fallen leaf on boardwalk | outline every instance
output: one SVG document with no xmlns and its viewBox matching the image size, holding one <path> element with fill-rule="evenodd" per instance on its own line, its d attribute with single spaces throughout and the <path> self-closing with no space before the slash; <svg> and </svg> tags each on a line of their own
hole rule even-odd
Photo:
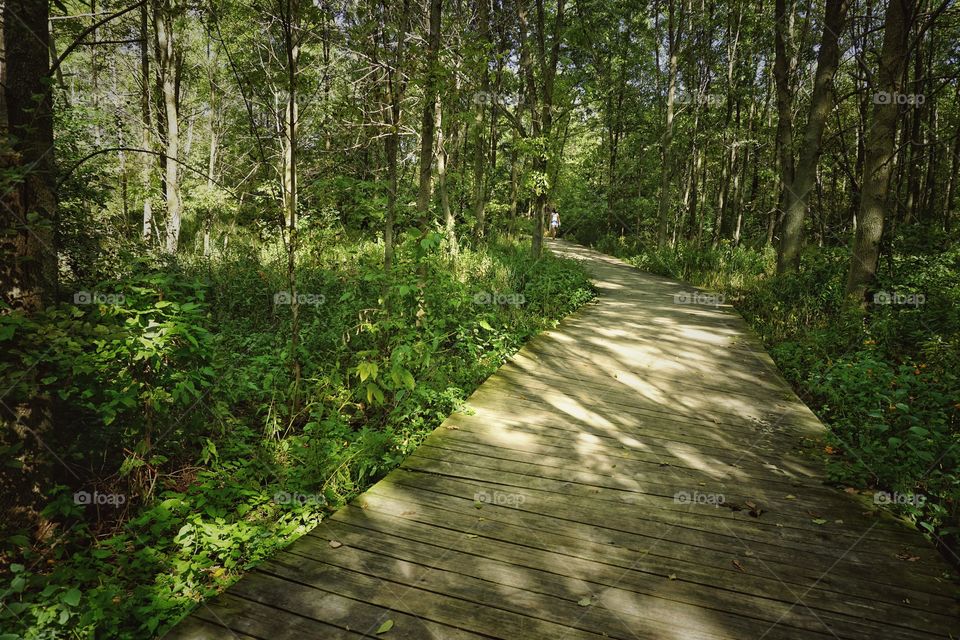
<svg viewBox="0 0 960 640">
<path fill-rule="evenodd" d="M 746 571 L 738 560 L 734 559 L 733 561 L 732 559 L 732 564 L 740 571 L 746 573 Z"/>
<path fill-rule="evenodd" d="M 906 551 L 902 551 L 895 556 L 899 559 L 907 561 L 914 562 L 921 558 L 912 554 Z"/>
<path fill-rule="evenodd" d="M 577 603 L 579 606 L 584 607 L 588 606 L 592 604 L 592 601 L 590 597 L 585 597 L 580 600 Z"/>
<path fill-rule="evenodd" d="M 785 496 L 785 499 L 790 500 L 795 500 L 796 498 L 796 496 L 791 494 L 789 494 Z"/>
<path fill-rule="evenodd" d="M 812 520 L 812 522 L 818 525 L 822 525 L 826 523 L 828 521 L 825 519 L 821 518 L 817 518 Z"/>
<path fill-rule="evenodd" d="M 750 557 L 754 556 L 755 555 L 754 552 L 750 551 L 751 550 L 746 550 L 744 553 L 745 556 Z"/>
<path fill-rule="evenodd" d="M 382 634 L 387 632 L 393 628 L 394 624 L 392 620 L 388 619 L 382 623 L 375 633 Z"/>
<path fill-rule="evenodd" d="M 342 543 L 338 541 L 334 540 L 330 540 L 329 542 L 329 546 L 334 549 L 338 548 L 342 546 Z"/>
<path fill-rule="evenodd" d="M 479 536 L 476 534 L 467 534 L 466 538 L 476 538 Z"/>
<path fill-rule="evenodd" d="M 671 574 L 667 577 L 671 580 L 676 580 L 677 578 L 676 574 Z"/>
</svg>

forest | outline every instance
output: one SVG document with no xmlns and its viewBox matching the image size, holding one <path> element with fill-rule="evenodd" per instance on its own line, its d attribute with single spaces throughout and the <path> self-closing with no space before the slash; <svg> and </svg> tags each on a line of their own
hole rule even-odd
<svg viewBox="0 0 960 640">
<path fill-rule="evenodd" d="M 585 245 L 652 273 L 715 292 L 744 317 L 792 388 L 829 430 L 816 456 L 833 486 L 918 497 L 881 506 L 922 533 L 948 562 L 960 565 L 960 8 L 947 0 L 2 0 L 0 71 L 0 241 L 3 245 L 0 315 L 0 640 L 156 637 L 386 476 L 527 341 L 595 302 L 598 291 L 583 264 L 552 252 L 555 211 L 563 241 Z"/>
</svg>

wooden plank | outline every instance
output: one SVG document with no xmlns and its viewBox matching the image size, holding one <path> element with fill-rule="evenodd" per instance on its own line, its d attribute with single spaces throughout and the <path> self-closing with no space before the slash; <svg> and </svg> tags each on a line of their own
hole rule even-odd
<svg viewBox="0 0 960 640">
<path fill-rule="evenodd" d="M 474 534 L 553 552 L 576 556 L 592 562 L 639 569 L 638 554 L 643 557 L 643 564 L 663 562 L 668 568 L 686 565 L 699 566 L 711 572 L 741 572 L 731 562 L 737 558 L 744 567 L 753 567 L 751 573 L 765 575 L 755 567 L 758 561 L 771 577 L 805 590 L 812 587 L 838 594 L 851 594 L 899 605 L 910 602 L 911 606 L 938 613 L 957 611 L 955 597 L 960 594 L 943 581 L 914 580 L 897 581 L 891 585 L 886 573 L 869 570 L 850 572 L 834 558 L 807 558 L 800 566 L 784 556 L 782 549 L 743 544 L 721 549 L 686 543 L 676 531 L 666 530 L 671 535 L 654 537 L 628 533 L 611 528 L 572 522 L 551 516 L 542 516 L 516 510 L 477 510 L 468 499 L 451 500 L 449 495 L 432 491 L 429 480 L 412 474 L 416 483 L 393 485 L 384 481 L 358 499 L 359 509 L 365 513 L 382 514 L 416 521 L 437 528 L 452 528 L 466 535 Z M 419 484 L 428 485 L 429 489 L 420 489 Z"/>
<path fill-rule="evenodd" d="M 554 447 L 576 453 L 586 446 L 605 451 L 621 451 L 624 456 L 636 460 L 646 459 L 649 463 L 674 465 L 678 468 L 692 468 L 718 478 L 744 477 L 747 472 L 775 483 L 814 485 L 822 485 L 822 475 L 816 475 L 800 439 L 791 445 L 797 453 L 784 454 L 782 460 L 775 456 L 768 443 L 744 445 L 740 448 L 734 443 L 705 444 L 690 437 L 687 430 L 668 437 L 644 432 L 641 428 L 633 432 L 616 433 L 612 429 L 592 427 L 581 428 L 575 421 L 556 420 L 550 423 L 540 423 L 508 419 L 497 416 L 455 414 L 436 432 L 445 437 L 456 431 L 465 431 L 474 434 L 475 438 L 495 438 L 500 435 L 524 443 L 539 440 Z M 758 434 L 753 440 L 758 441 L 764 436 Z"/>
<path fill-rule="evenodd" d="M 909 564 L 895 559 L 896 548 L 886 547 L 886 553 L 876 554 L 862 552 L 859 545 L 845 548 L 828 544 L 808 544 L 802 550 L 804 561 L 799 567 L 792 561 L 801 550 L 773 537 L 763 540 L 737 536 L 725 526 L 716 531 L 697 529 L 695 518 L 690 527 L 640 518 L 648 514 L 636 513 L 625 519 L 613 517 L 606 509 L 587 506 L 570 506 L 567 500 L 533 501 L 509 508 L 493 504 L 477 509 L 474 497 L 478 492 L 491 490 L 487 484 L 398 470 L 369 490 L 357 503 L 362 506 L 369 503 L 371 496 L 384 496 L 391 499 L 404 499 L 465 514 L 478 514 L 489 521 L 506 522 L 533 532 L 562 530 L 565 534 L 584 540 L 603 540 L 613 545 L 645 552 L 654 548 L 657 553 L 684 558 L 704 557 L 707 551 L 719 553 L 729 564 L 731 556 L 740 557 L 750 550 L 758 560 L 774 568 L 777 575 L 803 575 L 817 579 L 825 572 L 846 570 L 856 575 L 857 579 L 892 587 L 903 586 L 921 593 L 940 594 L 956 594 L 957 590 L 941 579 L 938 572 L 944 568 L 934 549 L 926 549 L 918 561 Z"/>
<path fill-rule="evenodd" d="M 879 638 L 905 640 L 949 637 L 960 625 L 960 593 L 938 554 L 920 534 L 869 504 L 825 485 L 823 468 L 811 451 L 819 447 L 826 429 L 792 391 L 754 333 L 730 306 L 676 305 L 673 295 L 694 287 L 631 269 L 616 259 L 552 240 L 551 247 L 584 258 L 602 296 L 533 340 L 471 396 L 464 411 L 452 414 L 402 465 L 353 502 L 175 627 L 169 638 L 441 638 L 445 640 L 583 638 L 734 640 L 747 637 L 782 640 Z M 679 505 L 674 498 L 678 492 L 722 493 L 728 501 L 760 503 L 761 516 L 700 504 Z M 388 636 L 375 631 L 387 618 L 395 623 Z"/>
<path fill-rule="evenodd" d="M 742 632 L 759 636 L 774 622 L 800 630 L 823 633 L 825 623 L 833 633 L 856 637 L 888 627 L 882 617 L 896 613 L 897 625 L 886 637 L 913 640 L 918 637 L 910 625 L 930 620 L 926 615 L 891 605 L 882 606 L 872 600 L 845 598 L 839 603 L 835 593 L 830 598 L 803 596 L 803 606 L 795 607 L 799 593 L 776 580 L 753 580 L 753 593 L 744 594 L 743 589 L 753 578 L 731 573 L 727 582 L 717 588 L 692 582 L 685 570 L 683 578 L 670 579 L 678 570 L 677 566 L 665 567 L 662 575 L 642 573 L 514 545 L 484 539 L 482 546 L 464 540 L 461 534 L 395 519 L 384 521 L 370 533 L 371 518 L 358 509 L 321 526 L 310 535 L 318 537 L 320 552 L 328 539 L 378 553 L 480 578 L 497 583 L 567 598 L 577 598 L 583 594 L 605 594 L 604 604 L 630 623 L 631 629 L 639 626 L 664 633 L 670 628 L 662 624 L 664 620 L 676 620 L 674 631 L 696 615 L 684 607 L 673 609 L 672 602 L 714 610 L 711 616 L 726 628 L 738 627 Z M 730 611 L 751 621 L 746 626 L 731 617 Z M 944 616 L 939 616 L 944 625 L 950 621 Z M 628 607 L 617 608 L 621 603 L 631 603 Z"/>
<path fill-rule="evenodd" d="M 465 477 L 458 471 L 469 466 L 557 481 L 563 483 L 556 489 L 566 495 L 578 495 L 592 499 L 685 513 L 690 509 L 674 500 L 678 491 L 722 494 L 727 504 L 744 505 L 748 500 L 761 507 L 760 519 L 783 518 L 786 525 L 809 531 L 819 531 L 818 526 L 812 523 L 811 512 L 818 517 L 835 520 L 842 519 L 847 525 L 860 530 L 873 527 L 874 538 L 887 540 L 894 544 L 916 545 L 918 537 L 899 523 L 878 521 L 852 509 L 847 496 L 835 491 L 824 490 L 801 494 L 803 498 L 785 499 L 783 494 L 766 493 L 761 484 L 745 485 L 741 480 L 720 482 L 700 481 L 704 476 L 665 473 L 661 468 L 651 469 L 645 464 L 646 472 L 633 472 L 636 468 L 629 463 L 611 466 L 605 473 L 583 468 L 589 464 L 581 461 L 575 470 L 561 464 L 554 466 L 547 464 L 551 459 L 544 457 L 531 458 L 530 462 L 490 455 L 491 451 L 461 451 L 455 448 L 456 439 L 448 446 L 434 446 L 435 439 L 427 439 L 415 453 L 419 457 L 457 465 L 458 477 Z M 735 512 L 722 506 L 707 510 L 704 517 L 712 518 L 739 519 Z"/>
<path fill-rule="evenodd" d="M 208 640 L 226 638 L 233 640 L 251 638 L 262 640 L 299 640 L 303 638 L 321 638 L 335 640 L 354 640 L 369 636 L 295 614 L 290 611 L 275 608 L 239 597 L 231 589 L 210 602 L 202 604 L 193 615 L 167 635 L 165 640 Z M 241 582 L 256 581 L 255 575 L 247 575 Z M 197 629 L 197 624 L 203 625 L 203 629 Z"/>
<path fill-rule="evenodd" d="M 787 603 L 774 603 L 767 608 L 734 597 L 720 589 L 706 594 L 697 603 L 711 610 L 712 625 L 706 627 L 698 622 L 697 609 L 669 592 L 683 590 L 685 582 L 660 578 L 658 587 L 643 593 L 618 587 L 624 571 L 607 568 L 607 585 L 595 580 L 603 568 L 593 565 L 581 580 L 527 567 L 519 569 L 514 561 L 502 562 L 483 555 L 461 553 L 451 548 L 417 543 L 390 535 L 372 537 L 366 529 L 348 529 L 346 523 L 336 522 L 328 525 L 321 533 L 346 545 L 330 553 L 325 538 L 318 538 L 315 545 L 303 545 L 295 552 L 310 558 L 353 569 L 365 560 L 379 565 L 391 562 L 404 574 L 417 575 L 419 571 L 431 577 L 416 582 L 432 581 L 448 593 L 472 599 L 485 606 L 490 603 L 521 613 L 534 611 L 536 616 L 575 628 L 596 631 L 611 637 L 631 638 L 633 629 L 643 629 L 651 637 L 659 637 L 672 631 L 687 637 L 718 637 L 717 626 L 729 632 L 735 629 L 740 636 L 760 636 L 776 621 L 780 620 L 784 638 L 830 637 L 830 632 L 816 617 L 793 613 Z M 734 602 L 744 608 L 743 615 L 727 613 L 723 607 Z M 592 599 L 588 605 L 577 604 L 584 598 Z M 616 612 L 613 616 L 603 612 L 602 607 Z M 423 571 L 428 566 L 439 571 Z M 364 555 L 363 550 L 377 555 Z"/>
<path fill-rule="evenodd" d="M 260 640 L 259 638 L 238 632 L 217 624 L 209 622 L 195 615 L 191 615 L 185 619 L 163 636 L 163 640 Z"/>
<path fill-rule="evenodd" d="M 615 429 L 579 428 L 578 423 L 572 420 L 553 419 L 550 423 L 457 413 L 450 416 L 439 432 L 447 430 L 472 432 L 479 438 L 491 437 L 495 434 L 511 436 L 518 440 L 549 444 L 555 447 L 578 451 L 587 446 L 608 450 L 620 450 L 629 455 L 647 454 L 656 459 L 658 464 L 664 462 L 672 464 L 676 460 L 687 462 L 689 466 L 703 470 L 712 469 L 718 478 L 737 477 L 737 472 L 749 470 L 758 473 L 769 471 L 782 476 L 792 484 L 797 482 L 799 486 L 810 486 L 813 479 L 819 485 L 823 480 L 822 475 L 815 474 L 808 460 L 795 454 L 785 454 L 777 459 L 764 447 L 751 445 L 741 449 L 732 449 L 691 442 L 682 433 L 670 440 L 641 433 L 617 433 Z"/>
<path fill-rule="evenodd" d="M 803 487 L 813 495 L 833 495 L 833 490 L 820 483 L 810 482 L 811 478 L 801 478 L 773 463 L 761 463 L 728 456 L 724 459 L 704 456 L 694 448 L 683 448 L 679 451 L 661 449 L 657 452 L 609 446 L 602 443 L 551 439 L 540 436 L 530 437 L 526 434 L 518 434 L 509 429 L 468 429 L 458 425 L 454 428 L 438 429 L 423 442 L 435 447 L 566 469 L 575 464 L 579 468 L 606 475 L 639 477 L 644 476 L 681 475 L 693 482 L 738 482 L 758 486 L 762 491 L 777 497 L 794 493 L 794 488 Z"/>
<path fill-rule="evenodd" d="M 393 622 L 388 638 L 418 640 L 425 638 L 443 638 L 453 640 L 474 640 L 487 637 L 400 611 L 388 605 L 369 604 L 362 599 L 351 598 L 351 576 L 346 576 L 341 580 L 322 585 L 322 590 L 315 585 L 307 585 L 297 578 L 286 574 L 282 577 L 269 572 L 269 565 L 265 565 L 239 582 L 231 591 L 236 595 L 269 608 L 275 615 L 292 614 L 314 621 L 321 621 L 363 637 L 381 637 L 377 632 L 385 623 Z M 388 588 L 383 588 L 384 594 L 388 597 L 394 594 Z M 293 544 L 292 550 L 302 547 L 305 543 Z"/>
<path fill-rule="evenodd" d="M 309 594 L 314 587 L 339 589 L 349 593 L 351 598 L 479 634 L 497 638 L 540 637 L 562 637 L 574 639 L 595 640 L 602 638 L 601 634 L 565 626 L 533 616 L 544 613 L 535 608 L 523 614 L 510 610 L 512 597 L 521 597 L 524 592 L 502 592 L 486 589 L 480 582 L 424 569 L 409 563 L 392 562 L 342 546 L 326 559 L 334 564 L 315 560 L 302 554 L 310 549 L 309 540 L 301 539 L 260 566 L 257 571 L 287 580 L 286 593 Z M 572 609 L 579 609 L 574 602 Z"/>
</svg>

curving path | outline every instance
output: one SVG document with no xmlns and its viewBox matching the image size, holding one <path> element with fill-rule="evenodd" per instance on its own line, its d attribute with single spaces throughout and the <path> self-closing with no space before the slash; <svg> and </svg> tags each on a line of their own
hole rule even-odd
<svg viewBox="0 0 960 640">
<path fill-rule="evenodd" d="M 452 414 L 399 469 L 174 628 L 169 639 L 475 639 L 848 639 L 919 640 L 960 636 L 958 591 L 947 564 L 918 532 L 876 510 L 871 496 L 851 495 L 827 486 L 817 453 L 824 427 L 790 389 L 742 318 L 729 305 L 714 305 L 687 285 L 638 271 L 613 258 L 563 241 L 546 241 L 554 252 L 584 261 L 600 292 L 598 299 L 530 342 L 469 398 L 470 412 Z"/>
</svg>

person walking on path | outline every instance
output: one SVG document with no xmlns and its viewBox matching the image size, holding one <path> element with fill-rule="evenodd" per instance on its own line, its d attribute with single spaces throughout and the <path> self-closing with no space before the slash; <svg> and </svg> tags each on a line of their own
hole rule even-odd
<svg viewBox="0 0 960 640">
<path fill-rule="evenodd" d="M 549 225 L 550 237 L 555 239 L 559 230 L 560 226 L 560 218 L 556 208 L 553 208 L 551 213 Z"/>
</svg>

